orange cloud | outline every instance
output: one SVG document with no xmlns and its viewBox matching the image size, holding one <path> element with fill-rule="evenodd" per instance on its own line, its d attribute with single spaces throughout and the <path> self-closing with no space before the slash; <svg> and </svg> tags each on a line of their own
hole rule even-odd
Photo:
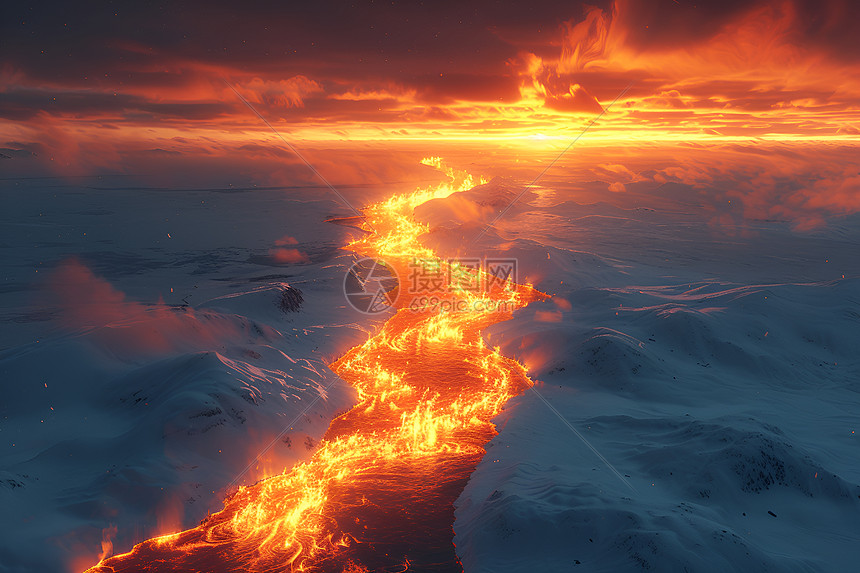
<svg viewBox="0 0 860 573">
<path fill-rule="evenodd" d="M 563 318 L 562 313 L 558 311 L 537 311 L 535 314 L 535 320 L 539 322 L 561 322 Z"/>
<path fill-rule="evenodd" d="M 45 291 L 45 306 L 57 309 L 62 327 L 72 331 L 89 330 L 93 341 L 100 347 L 118 356 L 134 356 L 219 347 L 225 341 L 237 339 L 246 333 L 232 323 L 215 316 L 186 307 L 171 307 L 163 303 L 147 304 L 126 300 L 125 294 L 115 288 L 108 282 L 92 273 L 90 269 L 76 259 L 69 259 L 60 264 L 48 278 Z"/>
<path fill-rule="evenodd" d="M 563 23 L 561 49 L 556 57 L 524 52 L 514 64 L 523 78 L 524 95 L 539 98 L 547 109 L 597 113 L 632 81 L 634 87 L 616 107 L 610 129 L 649 128 L 656 131 L 725 136 L 789 134 L 813 136 L 849 135 L 842 126 L 857 121 L 856 101 L 860 93 L 860 67 L 855 60 L 838 58 L 825 41 L 807 42 L 802 39 L 809 34 L 809 15 L 800 4 L 788 0 L 753 3 L 737 9 L 723 7 L 713 11 L 706 7 L 658 11 L 656 3 L 639 3 L 617 0 L 610 9 L 586 8 L 583 17 Z M 822 7 L 819 17 L 823 27 L 837 27 L 839 6 Z M 680 34 L 665 24 L 667 20 L 694 33 Z"/>
<path fill-rule="evenodd" d="M 609 191 L 626 191 L 623 197 L 615 198 L 614 204 L 626 208 L 633 206 L 672 207 L 671 201 L 686 201 L 713 213 L 712 222 L 718 225 L 735 225 L 743 221 L 764 220 L 788 221 L 796 230 L 808 230 L 822 226 L 835 217 L 842 217 L 860 212 L 860 177 L 854 159 L 858 148 L 853 145 L 807 145 L 802 142 L 787 143 L 759 143 L 752 145 L 720 144 L 668 147 L 664 149 L 652 148 L 644 153 L 629 153 L 622 163 L 606 164 L 583 168 L 587 173 L 597 176 Z M 688 185 L 689 191 L 674 197 L 661 193 L 660 189 L 680 189 L 672 184 Z M 614 201 L 604 193 L 584 195 L 580 200 L 597 201 Z M 671 203 L 660 203 L 668 198 Z"/>
<path fill-rule="evenodd" d="M 279 248 L 269 249 L 269 254 L 275 262 L 283 264 L 290 263 L 306 263 L 310 261 L 306 254 L 297 249 Z"/>
<path fill-rule="evenodd" d="M 298 244 L 298 240 L 293 237 L 286 235 L 274 241 L 277 246 L 293 245 Z"/>
<path fill-rule="evenodd" d="M 256 77 L 244 82 L 237 84 L 236 89 L 252 103 L 262 103 L 272 107 L 290 107 L 299 108 L 304 107 L 304 101 L 308 96 L 323 93 L 323 87 L 317 82 L 301 74 L 285 80 L 266 80 Z"/>
</svg>

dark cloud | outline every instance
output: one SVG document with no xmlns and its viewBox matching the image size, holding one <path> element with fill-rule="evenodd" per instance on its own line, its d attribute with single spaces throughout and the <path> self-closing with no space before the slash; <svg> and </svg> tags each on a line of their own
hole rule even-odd
<svg viewBox="0 0 860 573">
<path fill-rule="evenodd" d="M 506 60 L 517 55 L 518 48 L 493 31 L 498 25 L 518 25 L 555 33 L 557 22 L 580 15 L 580 6 L 561 3 L 525 7 L 519 2 L 352 2 L 251 2 L 131 3 L 89 4 L 85 7 L 60 2 L 7 6 L 2 31 L 2 49 L 9 64 L 26 72 L 35 82 L 61 82 L 75 86 L 95 82 L 103 86 L 181 84 L 188 80 L 186 66 L 192 62 L 261 75 L 277 74 L 287 77 L 313 70 L 319 77 L 350 81 L 442 74 L 484 74 L 495 77 L 506 72 Z"/>
<path fill-rule="evenodd" d="M 25 122 L 42 114 L 145 123 L 167 120 L 210 121 L 231 113 L 245 115 L 221 79 L 244 85 L 262 79 L 265 84 L 255 89 L 262 97 L 245 96 L 267 108 L 273 117 L 303 123 L 351 117 L 363 121 L 396 121 L 406 114 L 414 118 L 419 112 L 407 110 L 397 98 L 355 101 L 336 97 L 352 91 L 407 93 L 416 105 L 438 106 L 458 101 L 511 102 L 519 99 L 519 78 L 508 62 L 516 58 L 522 46 L 506 38 L 503 30 L 528 30 L 534 36 L 555 37 L 562 21 L 581 16 L 582 6 L 558 2 L 525 7 L 520 2 L 278 2 L 92 3 L 82 6 L 59 2 L 6 4 L 0 27 L 0 50 L 5 55 L 0 81 L 12 87 L 0 91 L 0 118 Z M 287 97 L 290 105 L 275 100 L 284 90 L 283 82 L 301 76 L 318 87 L 318 93 L 301 90 Z M 441 120 L 445 112 L 429 111 Z"/>
<path fill-rule="evenodd" d="M 626 30 L 626 41 L 633 47 L 640 50 L 661 50 L 695 46 L 709 42 L 729 26 L 745 18 L 761 19 L 761 33 L 766 36 L 769 20 L 790 20 L 792 25 L 786 40 L 811 49 L 824 48 L 831 56 L 850 61 L 860 53 L 860 40 L 856 31 L 856 24 L 860 19 L 860 4 L 852 0 L 735 0 L 701 1 L 653 0 L 649 1 L 617 0 L 617 22 Z"/>
<path fill-rule="evenodd" d="M 658 0 L 642 1 L 618 0 L 617 5 L 617 22 L 626 30 L 626 40 L 636 49 L 647 50 L 679 48 L 709 41 L 721 31 L 724 26 L 741 18 L 762 3 L 746 0 L 695 1 Z"/>
<path fill-rule="evenodd" d="M 494 75 L 478 72 L 427 75 L 416 77 L 404 78 L 404 84 L 417 90 L 420 99 L 429 103 L 449 102 L 455 100 L 480 101 L 514 101 L 519 98 L 519 78 L 510 73 Z"/>
<path fill-rule="evenodd" d="M 158 103 L 142 97 L 123 94 L 111 94 L 76 91 L 54 91 L 23 89 L 0 92 L 0 117 L 20 121 L 27 120 L 42 114 L 69 116 L 83 116 L 90 118 L 123 116 L 129 118 L 152 120 L 171 118 L 195 120 L 216 118 L 234 110 L 233 104 L 216 103 L 182 102 Z"/>
</svg>

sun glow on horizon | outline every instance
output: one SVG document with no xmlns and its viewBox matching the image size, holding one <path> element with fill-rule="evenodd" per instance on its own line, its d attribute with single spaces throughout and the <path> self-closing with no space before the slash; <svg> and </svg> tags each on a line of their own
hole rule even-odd
<svg viewBox="0 0 860 573">
<path fill-rule="evenodd" d="M 730 18 L 715 21 L 708 34 L 653 48 L 660 39 L 640 29 L 648 10 L 625 0 L 618 0 L 606 9 L 586 7 L 561 19 L 558 29 L 547 29 L 535 47 L 518 41 L 515 54 L 502 61 L 498 77 L 505 90 L 456 91 L 470 76 L 461 72 L 450 81 L 444 71 L 427 80 L 427 90 L 397 77 L 352 82 L 331 74 L 321 65 L 283 74 L 269 69 L 190 59 L 172 63 L 166 53 L 159 56 L 172 71 L 171 81 L 151 86 L 144 82 L 116 85 L 109 81 L 75 83 L 39 82 L 12 63 L 0 71 L 0 113 L 4 97 L 8 101 L 8 121 L 0 122 L 0 136 L 11 148 L 35 154 L 41 168 L 76 175 L 110 167 L 121 158 L 144 158 L 153 153 L 203 157 L 262 144 L 279 146 L 277 138 L 242 104 L 221 78 L 225 78 L 288 140 L 305 145 L 361 145 L 366 142 L 406 143 L 483 143 L 514 148 L 560 149 L 604 112 L 578 145 L 650 142 L 742 142 L 775 141 L 856 143 L 860 141 L 860 69 L 821 38 L 807 44 L 792 41 L 807 31 L 807 14 L 790 0 L 779 0 L 734 11 Z M 452 81 L 453 93 L 438 93 L 432 85 Z M 607 107 L 629 85 L 631 90 L 611 107 Z M 828 25 L 839 23 L 838 11 L 827 19 Z"/>
</svg>

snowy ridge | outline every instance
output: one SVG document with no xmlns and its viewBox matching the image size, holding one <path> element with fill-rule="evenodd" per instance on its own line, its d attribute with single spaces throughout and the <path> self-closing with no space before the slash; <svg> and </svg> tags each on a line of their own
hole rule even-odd
<svg viewBox="0 0 860 573">
<path fill-rule="evenodd" d="M 573 571 L 846 571 L 860 561 L 860 464 L 856 455 L 860 388 L 860 292 L 858 235 L 842 227 L 808 236 L 791 233 L 780 223 L 760 224 L 756 230 L 726 238 L 696 219 L 700 216 L 688 203 L 662 212 L 561 201 L 550 206 L 522 206 L 486 234 L 481 255 L 517 258 L 520 280 L 530 280 L 554 299 L 531 305 L 485 332 L 486 342 L 526 364 L 537 386 L 511 402 L 496 422 L 499 432 L 456 504 L 455 543 L 466 572 Z M 434 218 L 443 225 L 426 235 L 437 247 L 456 252 L 464 234 L 444 212 Z M 533 392 L 539 392 L 633 487 L 626 486 Z"/>
<path fill-rule="evenodd" d="M 333 418 L 354 405 L 355 392 L 326 367 L 332 360 L 367 336 L 385 317 L 366 317 L 348 308 L 342 293 L 343 276 L 354 257 L 331 247 L 346 242 L 347 231 L 321 222 L 331 213 L 328 201 L 301 202 L 301 208 L 290 208 L 281 191 L 225 196 L 173 190 L 169 195 L 179 221 L 165 248 L 145 243 L 150 227 L 160 220 L 159 204 L 144 193 L 130 191 L 122 197 L 91 189 L 45 202 L 42 190 L 25 190 L 17 207 L 35 220 L 51 204 L 70 226 L 80 223 L 62 203 L 115 204 L 115 208 L 135 211 L 125 234 L 111 233 L 112 213 L 86 219 L 88 233 L 108 237 L 100 243 L 45 243 L 43 275 L 31 276 L 32 253 L 19 247 L 8 260 L 8 272 L 18 278 L 4 297 L 4 341 L 18 341 L 0 351 L 3 397 L 0 406 L 0 501 L 4 517 L 0 526 L 0 572 L 61 571 L 78 572 L 96 563 L 102 554 L 124 552 L 142 540 L 196 525 L 208 512 L 220 509 L 224 496 L 239 486 L 283 471 L 310 456 Z M 280 263 L 269 254 L 284 235 L 284 227 L 312 239 L 294 246 L 305 255 L 300 263 Z M 288 285 L 301 290 L 303 302 L 295 313 L 278 308 L 281 294 Z M 201 214 L 201 200 L 232 204 L 226 208 Z M 26 211 L 30 200 L 40 200 L 32 215 Z M 9 245 L 30 237 L 9 236 Z M 184 232 L 196 225 L 205 232 Z"/>
</svg>

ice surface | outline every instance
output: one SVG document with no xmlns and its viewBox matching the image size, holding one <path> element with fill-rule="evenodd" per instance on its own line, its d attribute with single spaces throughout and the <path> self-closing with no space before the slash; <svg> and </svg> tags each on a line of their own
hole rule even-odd
<svg viewBox="0 0 860 573">
<path fill-rule="evenodd" d="M 278 190 L 237 192 L 26 187 L 5 190 L 3 220 L 5 291 L 2 297 L 0 436 L 0 539 L 0 571 L 79 571 L 95 563 L 103 551 L 123 552 L 146 538 L 196 525 L 209 511 L 216 511 L 231 488 L 283 471 L 311 454 L 333 417 L 352 406 L 355 392 L 328 369 L 327 364 L 364 338 L 384 318 L 361 315 L 347 306 L 340 287 L 353 255 L 340 249 L 354 230 L 322 222 L 344 209 L 313 194 Z M 296 313 L 279 309 L 280 294 L 288 284 L 302 291 L 303 303 Z M 301 263 L 281 263 L 271 253 L 283 244 L 304 254 Z"/>
<path fill-rule="evenodd" d="M 526 364 L 538 385 L 512 401 L 497 421 L 500 432 L 457 503 L 455 542 L 466 571 L 846 571 L 860 561 L 860 459 L 857 440 L 860 381 L 860 223 L 856 216 L 832 220 L 826 228 L 797 232 L 787 220 L 751 220 L 735 226 L 716 224 L 702 194 L 676 182 L 663 185 L 647 201 L 577 202 L 559 174 L 552 184 L 532 189 L 488 232 L 474 238 L 522 188 L 505 179 L 422 206 L 416 213 L 433 227 L 424 240 L 443 254 L 517 258 L 519 278 L 554 296 L 487 330 L 485 340 Z M 280 471 L 309 455 L 333 416 L 352 405 L 355 395 L 325 367 L 387 317 L 361 315 L 348 308 L 340 288 L 352 255 L 340 249 L 356 229 L 321 221 L 353 214 L 318 190 L 184 190 L 99 188 L 30 182 L 5 186 L 0 243 L 4 259 L 0 332 L 0 571 L 81 571 L 106 551 L 120 552 L 151 536 L 194 525 L 208 511 L 217 510 L 228 488 Z M 278 309 L 279 292 L 288 284 L 302 290 L 304 302 L 297 313 Z M 533 393 L 537 392 L 619 472 L 623 481 Z M 254 458 L 275 440 L 261 461 Z"/>
<path fill-rule="evenodd" d="M 547 207 L 520 208 L 491 239 L 504 245 L 489 253 L 517 257 L 521 273 L 555 298 L 520 311 L 514 320 L 490 327 L 484 339 L 527 364 L 536 388 L 511 401 L 497 421 L 500 432 L 457 503 L 454 541 L 467 572 L 543 571 L 847 571 L 860 560 L 860 462 L 856 433 L 860 420 L 860 256 L 856 216 L 814 233 L 796 233 L 777 221 L 727 236 L 708 224 L 704 214 L 689 206 L 674 212 L 550 201 Z M 613 466 L 607 466 L 564 424 L 566 420 Z M 433 234 L 439 245 L 450 248 L 445 231 Z M 550 403 L 565 420 L 559 419 L 539 397 Z"/>
</svg>

